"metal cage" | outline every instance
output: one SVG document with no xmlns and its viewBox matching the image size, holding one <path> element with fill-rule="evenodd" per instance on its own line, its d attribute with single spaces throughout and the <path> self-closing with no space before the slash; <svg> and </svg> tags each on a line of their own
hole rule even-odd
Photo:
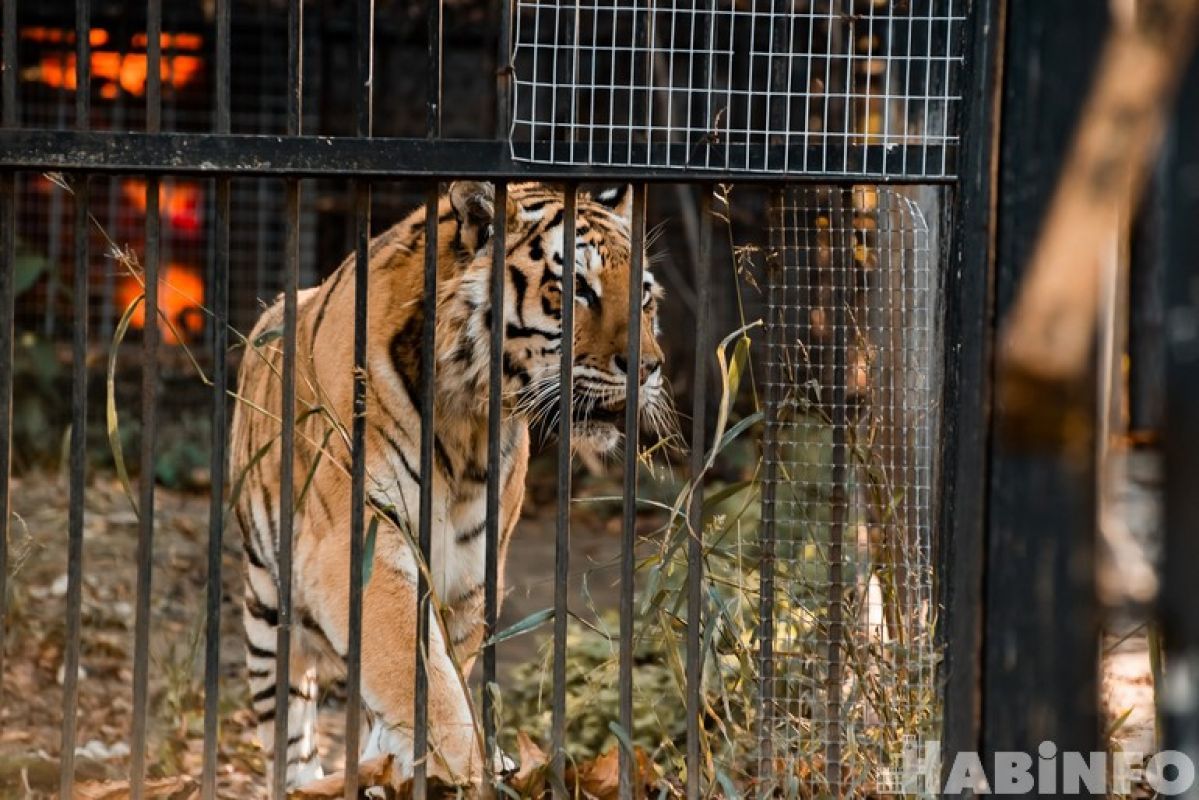
<svg viewBox="0 0 1199 800">
<path fill-rule="evenodd" d="M 516 4 L 515 111 L 511 133 L 513 158 L 534 163 L 589 164 L 810 175 L 854 174 L 863 176 L 948 177 L 954 176 L 965 4 L 951 0 L 837 0 L 641 3 L 636 0 L 590 0 L 576 4 L 521 0 Z"/>
<path fill-rule="evenodd" d="M 366 304 L 372 192 L 386 181 L 418 182 L 435 232 L 439 189 L 449 180 L 472 178 L 494 182 L 497 208 L 491 302 L 503 304 L 507 184 L 525 180 L 561 184 L 567 241 L 580 182 L 633 183 L 629 360 L 636 363 L 645 218 L 651 184 L 672 181 L 697 186 L 695 368 L 691 379 L 698 388 L 712 373 L 713 221 L 710 205 L 716 185 L 739 181 L 766 185 L 773 196 L 769 246 L 762 533 L 751 554 L 757 561 L 756 763 L 741 763 L 739 776 L 763 795 L 860 794 L 872 778 L 860 767 L 886 765 L 896 757 L 893 742 L 871 741 L 874 716 L 902 709 L 916 729 L 938 723 L 931 563 L 938 498 L 933 493 L 933 441 L 939 435 L 937 299 L 946 265 L 918 205 L 900 191 L 862 184 L 863 180 L 956 187 L 967 27 L 980 53 L 991 47 L 981 39 L 991 4 L 950 0 L 634 5 L 618 0 L 591 3 L 501 3 L 494 135 L 472 140 L 445 139 L 443 115 L 443 2 L 426 3 L 424 139 L 372 136 L 376 75 L 373 0 L 352 3 L 356 41 L 346 92 L 353 95 L 353 136 L 312 136 L 305 127 L 304 2 L 287 0 L 285 132 L 234 133 L 232 0 L 211 4 L 213 123 L 209 132 L 173 132 L 163 123 L 163 2 L 146 0 L 145 131 L 95 130 L 91 92 L 74 94 L 74 129 L 31 128 L 21 109 L 18 5 L 5 1 L 1 20 L 3 68 L 0 118 L 0 421 L 9 425 L 14 394 L 15 274 L 21 175 L 60 171 L 70 188 L 72 298 L 87 299 L 98 252 L 88 232 L 102 176 L 140 176 L 144 190 L 144 306 L 154 320 L 164 301 L 159 287 L 166 265 L 160 188 L 176 178 L 212 180 L 210 262 L 207 277 L 212 421 L 204 638 L 203 797 L 217 797 L 231 291 L 241 182 L 282 182 L 282 230 L 266 282 L 284 296 L 282 407 L 295 407 L 297 309 L 305 259 L 305 198 L 316 178 L 351 183 L 355 265 L 353 370 L 355 410 L 366 409 Z M 711 511 L 704 506 L 711 410 L 702 388 L 693 393 L 687 501 L 675 511 L 686 578 L 673 621 L 683 645 L 677 664 L 686 706 L 685 775 L 679 779 L 689 799 L 726 792 L 728 775 L 712 766 L 704 729 L 720 722 L 703 687 L 710 681 L 713 642 L 707 637 L 727 611 L 712 601 L 705 537 Z M 60 795 L 73 796 L 82 643 L 87 422 L 97 392 L 87 379 L 89 346 L 105 333 L 84 302 L 71 303 L 71 419 Z M 364 413 L 347 426 L 351 520 L 346 654 L 345 796 L 357 798 L 362 685 L 363 556 L 368 534 Z M 481 654 L 481 737 L 489 757 L 495 749 L 502 314 L 493 314 L 489 331 L 484 645 Z M 133 797 L 145 796 L 153 661 L 154 480 L 142 480 L 135 489 L 138 512 L 129 779 Z M 571 391 L 561 392 L 552 654 L 550 789 L 563 797 L 567 711 L 567 582 L 571 567 Z M 618 665 L 612 726 L 632 731 L 635 640 L 638 448 L 628 446 L 621 461 Z M 275 763 L 287 760 L 294 508 L 285 494 L 278 534 Z M 415 672 L 413 797 L 430 796 L 428 755 L 429 588 L 421 571 Z M 163 406 L 160 367 L 168 347 L 155 324 L 141 335 L 140 437 L 141 464 L 154 464 Z M 0 428 L 0 635 L 6 618 L 11 428 Z M 421 363 L 433 364 L 437 312 L 437 249 L 428 247 L 423 268 Z M 419 474 L 430 475 L 436 458 L 434 380 L 420 387 Z M 91 86 L 91 2 L 75 0 L 75 86 Z M 433 551 L 432 481 L 422 483 L 412 539 L 427 565 Z M 296 418 L 281 415 L 282 487 L 295 488 Z M 637 370 L 629 370 L 624 435 L 638 441 Z M 637 795 L 637 756 L 619 748 L 621 798 Z M 863 696 L 867 683 L 902 696 L 884 709 Z M 563 328 L 571 329 L 574 281 L 564 281 Z M 563 347 L 562 378 L 569 390 L 574 364 Z M 269 788 L 285 797 L 283 770 Z"/>
</svg>

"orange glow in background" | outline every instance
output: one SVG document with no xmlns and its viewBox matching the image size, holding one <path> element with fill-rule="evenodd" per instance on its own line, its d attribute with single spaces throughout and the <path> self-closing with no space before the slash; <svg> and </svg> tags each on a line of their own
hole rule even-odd
<svg viewBox="0 0 1199 800">
<path fill-rule="evenodd" d="M 31 41 L 51 43 L 75 44 L 75 32 L 71 30 L 33 26 L 21 29 L 21 38 Z M 89 40 L 92 47 L 99 47 L 108 43 L 109 39 L 107 31 L 100 29 L 92 29 L 89 34 Z M 146 37 L 142 35 L 143 43 Z"/>
<path fill-rule="evenodd" d="M 113 100 L 121 89 L 134 96 L 144 96 L 147 79 L 148 59 L 144 52 L 122 53 L 105 50 L 91 53 L 91 70 L 93 79 L 99 82 L 100 97 Z M 76 90 L 76 58 L 74 53 L 53 53 L 41 56 L 36 65 L 22 70 L 22 78 L 57 89 Z M 198 55 L 172 54 L 161 57 L 161 74 L 163 87 L 179 90 L 191 85 L 204 71 L 204 60 Z M 74 31 L 41 27 L 27 27 L 20 32 L 24 39 L 50 44 L 74 44 Z M 163 33 L 160 38 L 163 51 L 200 51 L 204 39 L 197 34 L 181 33 Z M 109 44 L 109 34 L 104 29 L 93 29 L 89 35 L 93 48 Z M 132 36 L 132 47 L 144 50 L 147 43 L 146 33 Z"/>
<path fill-rule="evenodd" d="M 163 343 L 173 345 L 188 341 L 203 331 L 203 311 L 204 286 L 202 277 L 196 268 L 172 262 L 161 270 L 158 283 L 159 331 Z M 142 292 L 142 286 L 132 275 L 123 274 L 117 287 L 115 300 L 118 308 L 122 313 Z M 145 327 L 145 301 L 138 305 L 131 319 L 131 326 L 139 330 Z M 174 330 L 167 324 L 166 319 L 174 325 Z"/>
<path fill-rule="evenodd" d="M 160 183 L 159 194 L 159 205 L 160 213 L 177 232 L 194 235 L 201 231 L 203 222 L 202 215 L 203 196 L 201 188 L 193 183 Z M 146 213 L 146 185 L 144 180 L 132 178 L 122 181 L 122 195 L 139 213 Z"/>
</svg>

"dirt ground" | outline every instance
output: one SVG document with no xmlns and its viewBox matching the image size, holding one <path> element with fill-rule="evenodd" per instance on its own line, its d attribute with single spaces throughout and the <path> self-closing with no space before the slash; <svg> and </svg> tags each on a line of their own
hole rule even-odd
<svg viewBox="0 0 1199 800">
<path fill-rule="evenodd" d="M 64 475 L 35 473 L 14 478 L 12 493 L 15 513 L 10 550 L 14 569 L 0 708 L 0 797 L 45 796 L 57 789 L 65 631 L 67 518 L 67 485 Z M 137 518 L 115 475 L 92 476 L 85 497 L 83 624 L 78 711 L 78 774 L 82 780 L 125 777 L 128 762 L 135 607 Z M 205 575 L 209 500 L 205 493 L 182 493 L 157 490 L 152 593 L 149 765 L 151 776 L 201 773 Z M 237 530 L 229 530 L 224 539 L 221 662 L 220 795 L 245 798 L 260 796 L 262 765 L 248 705 L 240 624 L 242 557 Z M 530 494 L 511 547 L 508 573 L 512 588 L 504 604 L 501 629 L 553 604 L 554 498 L 552 479 L 533 481 Z M 577 503 L 572 516 L 571 609 L 587 614 L 615 608 L 618 602 L 619 513 L 603 510 L 602 505 Z M 497 646 L 500 676 L 534 657 L 547 628 L 510 639 Z M 327 768 L 339 767 L 343 708 L 335 702 L 321 717 Z M 616 494 L 615 477 L 576 480 L 576 497 Z M 552 474 L 553 460 L 535 462 L 532 469 Z M 585 603 L 578 589 L 586 572 L 589 601 Z"/>
<path fill-rule="evenodd" d="M 16 517 L 9 551 L 14 569 L 0 708 L 0 798 L 50 796 L 56 789 L 61 724 L 66 592 L 67 485 L 63 476 L 38 472 L 15 478 L 12 491 Z M 77 765 L 80 781 L 123 778 L 127 771 L 131 711 L 137 520 L 118 481 L 111 474 L 91 477 L 85 499 L 83 626 L 78 711 Z M 152 777 L 200 773 L 203 699 L 202 670 L 208 495 L 158 490 L 153 570 L 149 765 Z M 261 797 L 263 767 L 248 707 L 239 619 L 241 555 L 237 531 L 225 533 L 219 791 L 223 797 Z M 553 460 L 534 462 L 529 499 L 512 545 L 508 570 L 513 590 L 506 599 L 501 629 L 553 604 L 554 520 Z M 1105 642 L 1104 701 L 1115 744 L 1127 751 L 1153 752 L 1153 691 L 1145 629 L 1141 627 L 1109 636 Z M 618 598 L 619 513 L 614 502 L 577 502 L 572 519 L 572 608 L 586 614 L 616 607 Z M 501 677 L 536 655 L 545 629 L 506 641 L 498 647 Z M 327 768 L 340 765 L 341 708 L 335 703 L 321 716 Z M 576 497 L 617 495 L 618 469 L 600 480 L 581 475 L 576 481 Z M 578 590 L 586 572 L 589 603 Z M 643 528 L 653 528 L 654 519 L 645 517 Z"/>
</svg>

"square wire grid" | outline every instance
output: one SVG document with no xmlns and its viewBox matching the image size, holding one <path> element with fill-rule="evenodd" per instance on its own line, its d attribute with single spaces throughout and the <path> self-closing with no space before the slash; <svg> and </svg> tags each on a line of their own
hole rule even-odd
<svg viewBox="0 0 1199 800">
<path fill-rule="evenodd" d="M 772 664 L 763 664 L 761 733 L 782 796 L 875 796 L 901 761 L 905 738 L 930 738 L 938 720 L 933 629 L 931 546 L 933 442 L 939 420 L 933 375 L 935 291 L 929 230 L 919 207 L 899 192 L 869 185 L 851 188 L 795 188 L 779 191 L 772 217 L 772 270 L 768 310 L 768 400 L 773 406 L 766 456 L 773 501 L 763 503 L 763 530 L 774 550 Z M 770 598 L 764 598 L 763 615 L 771 612 Z"/>
<path fill-rule="evenodd" d="M 513 159 L 532 162 L 778 173 L 952 178 L 953 173 L 966 0 L 657 0 L 518 0 L 515 33 L 515 93 L 511 145 Z"/>
</svg>

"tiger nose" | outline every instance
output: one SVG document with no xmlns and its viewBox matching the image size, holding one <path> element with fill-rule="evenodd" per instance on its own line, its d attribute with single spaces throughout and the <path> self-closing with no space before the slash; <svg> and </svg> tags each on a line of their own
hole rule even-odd
<svg viewBox="0 0 1199 800">
<path fill-rule="evenodd" d="M 648 378 L 660 368 L 660 359 L 652 356 L 646 356 L 641 359 L 639 374 L 639 379 L 641 383 L 645 383 Z M 614 362 L 618 371 L 627 374 L 628 372 L 628 360 L 626 355 L 618 354 L 614 356 Z"/>
</svg>

